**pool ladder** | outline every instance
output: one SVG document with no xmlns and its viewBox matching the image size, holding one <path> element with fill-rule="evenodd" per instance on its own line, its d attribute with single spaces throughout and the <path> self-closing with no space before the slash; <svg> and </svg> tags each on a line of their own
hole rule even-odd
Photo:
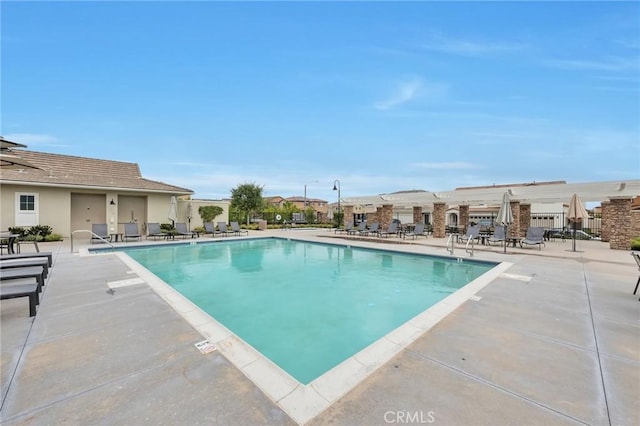
<svg viewBox="0 0 640 426">
<path fill-rule="evenodd" d="M 115 248 L 113 244 L 109 241 L 89 230 L 76 230 L 71 233 L 71 253 L 74 253 L 74 242 L 73 238 L 76 233 L 88 233 L 92 235 L 93 237 L 102 241 L 111 247 L 112 251 Z"/>
<path fill-rule="evenodd" d="M 454 234 L 450 234 L 447 241 L 446 246 L 447 251 L 452 255 L 454 254 L 455 240 L 456 237 L 457 239 L 457 235 Z M 467 242 L 465 247 L 465 251 L 471 256 L 475 255 L 474 254 L 474 238 L 469 238 Z"/>
</svg>

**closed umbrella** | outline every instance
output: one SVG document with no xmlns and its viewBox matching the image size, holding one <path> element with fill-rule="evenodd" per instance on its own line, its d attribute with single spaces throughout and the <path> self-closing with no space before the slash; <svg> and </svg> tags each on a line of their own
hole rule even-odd
<svg viewBox="0 0 640 426">
<path fill-rule="evenodd" d="M 35 169 L 40 169 L 40 168 L 26 160 L 23 159 L 18 156 L 11 154 L 7 153 L 7 150 L 3 150 L 0 154 L 0 168 L 7 170 Z"/>
<path fill-rule="evenodd" d="M 578 195 L 574 193 L 570 201 L 568 210 L 567 217 L 572 223 L 573 233 L 573 246 L 572 248 L 575 253 L 576 250 L 576 226 L 578 222 L 581 222 L 589 217 L 588 213 L 585 208 Z"/>
<path fill-rule="evenodd" d="M 175 222 L 178 220 L 177 209 L 177 200 L 175 196 L 172 196 L 171 198 L 169 211 L 168 215 L 168 219 L 171 220 L 173 225 L 175 226 Z"/>
<path fill-rule="evenodd" d="M 508 192 L 504 192 L 503 199 L 496 220 L 497 223 L 505 227 L 505 239 L 503 243 L 504 249 L 504 253 L 506 253 L 506 249 L 508 234 L 508 227 L 513 221 L 513 216 L 510 204 L 510 201 Z"/>
</svg>

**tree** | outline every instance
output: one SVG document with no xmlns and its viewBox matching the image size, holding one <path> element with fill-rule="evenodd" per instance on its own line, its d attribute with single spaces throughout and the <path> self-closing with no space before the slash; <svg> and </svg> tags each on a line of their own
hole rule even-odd
<svg viewBox="0 0 640 426">
<path fill-rule="evenodd" d="M 231 190 L 231 207 L 238 211 L 241 215 L 246 216 L 246 223 L 249 224 L 253 212 L 260 210 L 263 205 L 262 191 L 263 187 L 259 186 L 254 183 L 244 183 Z"/>
<path fill-rule="evenodd" d="M 208 205 L 210 206 L 201 206 L 198 208 L 198 212 L 204 223 L 205 222 L 212 222 L 217 216 L 221 215 L 224 211 L 222 207 L 218 206 Z"/>
</svg>

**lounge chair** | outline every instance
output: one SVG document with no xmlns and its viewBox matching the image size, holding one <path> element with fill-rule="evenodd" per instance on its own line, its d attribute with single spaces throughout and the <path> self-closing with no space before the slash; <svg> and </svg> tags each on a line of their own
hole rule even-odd
<svg viewBox="0 0 640 426">
<path fill-rule="evenodd" d="M 425 225 L 423 223 L 419 223 L 415 225 L 414 230 L 409 232 L 405 233 L 403 238 L 405 238 L 408 236 L 412 237 L 414 240 L 418 236 L 425 236 L 426 239 L 428 237 L 427 236 L 424 232 Z"/>
<path fill-rule="evenodd" d="M 540 251 L 543 244 L 545 246 L 544 239 L 544 228 L 540 227 L 529 227 L 527 230 L 526 235 L 524 239 L 520 240 L 520 245 L 522 248 L 524 244 L 531 245 L 538 245 Z"/>
<path fill-rule="evenodd" d="M 365 229 L 361 231 L 359 231 L 359 234 L 364 236 L 368 236 L 371 234 L 377 234 L 379 229 L 379 223 L 374 221 L 368 229 Z"/>
<path fill-rule="evenodd" d="M 366 230 L 366 223 L 367 222 L 363 221 L 359 223 L 359 224 L 356 228 L 352 228 L 348 231 L 347 232 L 348 235 L 354 235 L 357 233 L 359 233 Z"/>
<path fill-rule="evenodd" d="M 111 241 L 108 229 L 108 225 L 106 224 L 92 224 L 92 230 L 91 243 L 93 244 L 94 240 L 103 241 L 101 242 L 107 241 Z"/>
<path fill-rule="evenodd" d="M 639 254 L 635 252 L 631 252 L 631 253 L 635 260 L 638 266 L 639 272 L 640 270 L 640 254 Z M 634 295 L 637 293 L 640 283 L 640 276 L 639 276 L 633 293 Z"/>
<path fill-rule="evenodd" d="M 386 231 L 379 231 L 378 234 L 379 237 L 387 237 L 390 235 L 397 235 L 397 231 L 398 223 L 396 222 L 391 222 L 388 227 Z"/>
<path fill-rule="evenodd" d="M 214 223 L 212 222 L 205 222 L 204 224 L 205 232 L 204 231 L 203 235 L 211 234 L 212 237 L 215 237 L 216 231 L 216 227 Z"/>
<path fill-rule="evenodd" d="M 125 223 L 124 226 L 123 241 L 126 241 L 128 239 L 134 239 L 141 240 L 141 235 L 139 234 L 138 227 L 137 223 Z"/>
<path fill-rule="evenodd" d="M 147 234 L 146 238 L 149 239 L 151 236 L 154 240 L 159 237 L 164 238 L 166 238 L 168 234 L 162 230 L 159 223 L 147 223 Z"/>
<path fill-rule="evenodd" d="M 45 285 L 45 281 L 44 266 L 27 266 L 29 267 L 24 267 L 5 269 L 0 269 L 0 282 L 4 283 L 15 280 L 19 280 L 33 278 L 37 279 L 37 281 L 40 292 L 43 285 Z"/>
<path fill-rule="evenodd" d="M 248 236 L 249 231 L 247 230 L 242 230 L 240 227 L 238 222 L 231 222 L 230 224 L 232 229 L 231 230 L 234 234 L 239 236 L 243 233 L 247 234 Z"/>
<path fill-rule="evenodd" d="M 347 233 L 353 229 L 353 222 L 347 222 L 343 228 L 336 228 L 334 232 L 335 233 L 340 233 L 347 232 Z"/>
<path fill-rule="evenodd" d="M 0 286 L 0 298 L 1 300 L 25 297 L 29 297 L 29 316 L 32 317 L 36 315 L 36 307 L 39 303 L 39 285 L 35 283 L 25 284 Z"/>
<path fill-rule="evenodd" d="M 476 239 L 480 240 L 480 227 L 481 226 L 478 225 L 474 226 L 468 226 L 465 235 L 462 235 L 458 237 L 459 241 L 464 242 L 468 242 L 469 240 Z"/>
<path fill-rule="evenodd" d="M 192 238 L 195 238 L 196 234 L 192 232 L 188 231 L 186 223 L 175 223 L 176 233 L 176 235 L 183 236 L 181 237 L 186 238 L 188 236 Z"/>
<path fill-rule="evenodd" d="M 0 260 L 12 260 L 17 259 L 38 258 L 40 257 L 48 259 L 48 265 L 51 266 L 53 265 L 52 258 L 53 260 L 52 252 L 38 252 L 36 253 L 31 253 L 9 254 L 4 254 L 0 255 Z"/>
<path fill-rule="evenodd" d="M 503 226 L 495 226 L 493 234 L 485 240 L 490 244 L 489 245 L 492 243 L 497 243 L 499 242 L 504 243 L 506 238 L 505 227 Z"/>
<path fill-rule="evenodd" d="M 227 228 L 227 224 L 224 222 L 218 222 L 218 230 L 216 233 L 224 236 L 228 236 L 230 233 L 230 232 Z"/>
<path fill-rule="evenodd" d="M 39 266 L 43 267 L 44 272 L 43 275 L 44 279 L 48 275 L 49 269 L 48 259 L 44 257 L 36 257 L 32 258 L 18 259 L 4 260 L 0 260 L 0 269 L 7 269 L 28 267 Z"/>
</svg>

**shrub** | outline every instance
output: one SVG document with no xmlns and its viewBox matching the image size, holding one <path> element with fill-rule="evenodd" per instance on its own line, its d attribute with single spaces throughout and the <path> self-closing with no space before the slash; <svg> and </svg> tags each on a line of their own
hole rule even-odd
<svg viewBox="0 0 640 426">
<path fill-rule="evenodd" d="M 640 237 L 636 237 L 631 240 L 631 249 L 634 250 L 640 250 Z"/>
<path fill-rule="evenodd" d="M 63 239 L 62 235 L 54 233 L 50 233 L 52 234 L 46 236 L 44 239 L 45 242 L 62 241 Z"/>
</svg>

